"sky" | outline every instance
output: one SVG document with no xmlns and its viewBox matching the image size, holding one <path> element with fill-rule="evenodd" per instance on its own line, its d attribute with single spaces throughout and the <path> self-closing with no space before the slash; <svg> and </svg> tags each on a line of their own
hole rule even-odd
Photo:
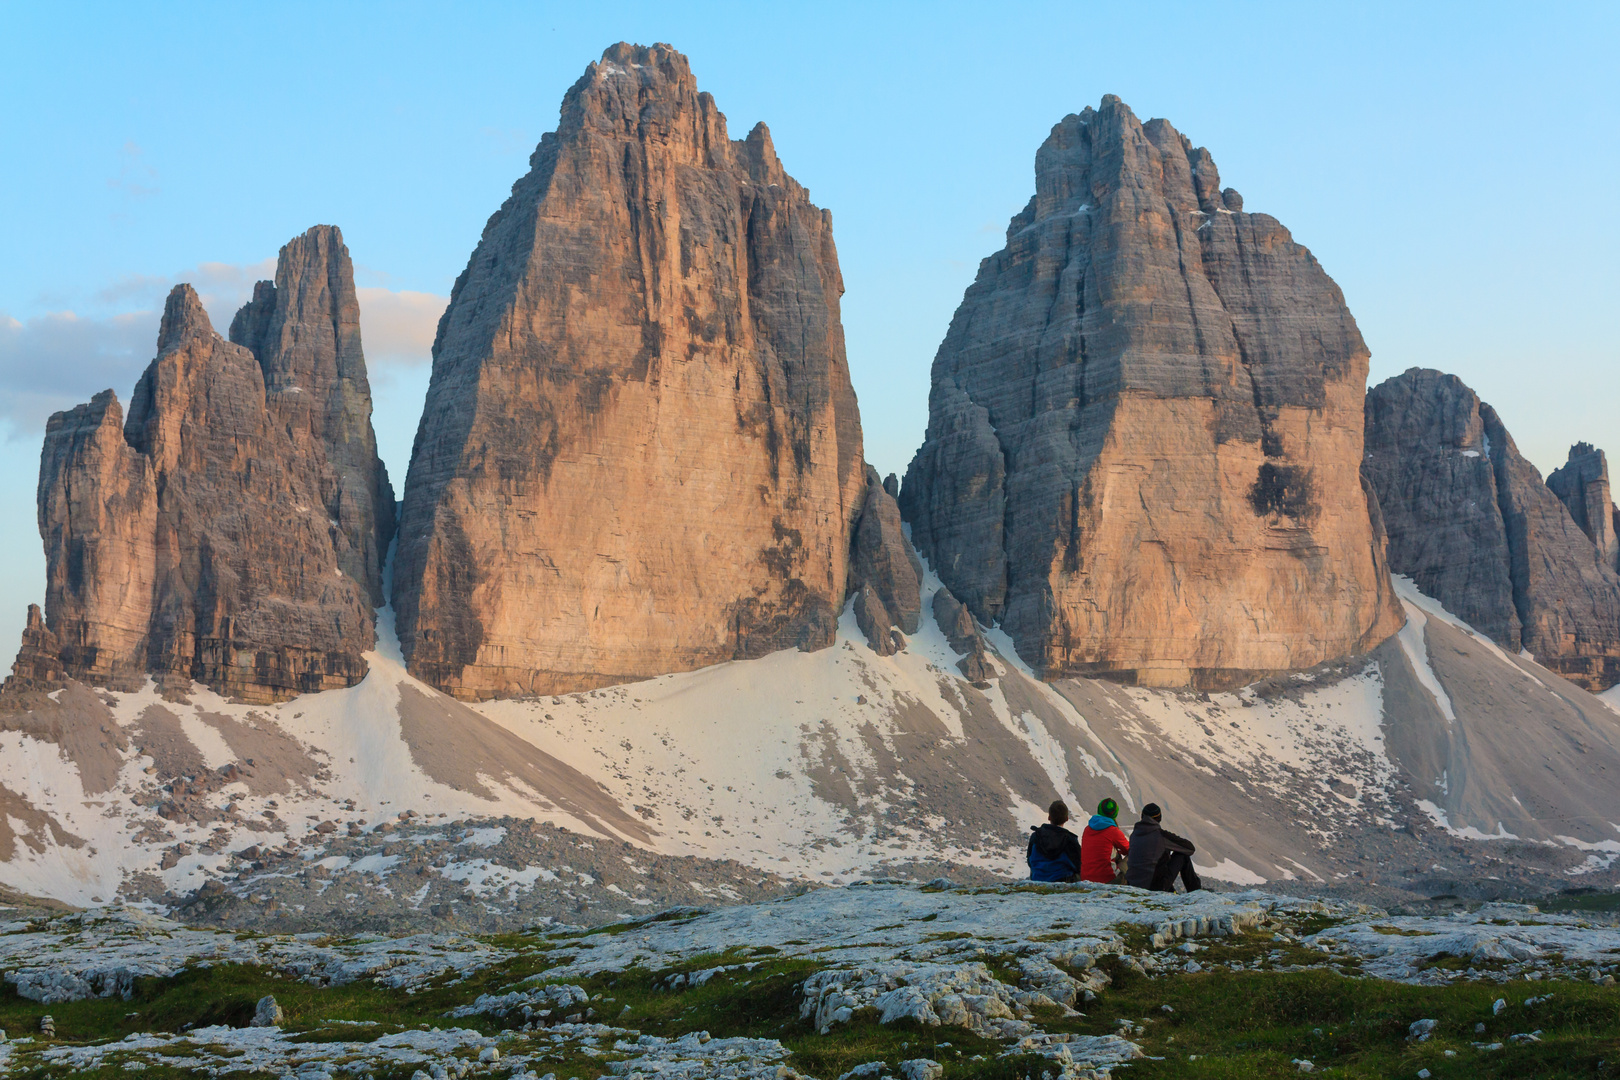
<svg viewBox="0 0 1620 1080">
<path fill-rule="evenodd" d="M 1620 130 L 1619 4 L 1273 3 L 717 4 L 36 3 L 0 0 L 0 671 L 44 576 L 33 498 L 44 419 L 111 386 L 124 402 L 154 350 L 161 300 L 174 282 L 193 282 L 221 330 L 288 239 L 317 223 L 340 225 L 355 263 L 380 448 L 396 483 L 403 479 L 426 385 L 433 328 L 456 276 L 583 68 L 617 40 L 678 47 L 739 136 L 764 119 L 786 168 L 831 212 L 845 283 L 843 317 L 869 460 L 883 473 L 902 472 L 924 433 L 930 362 L 966 286 L 1032 192 L 1034 152 L 1055 122 L 1115 92 L 1143 119 L 1162 116 L 1211 154 L 1248 209 L 1277 216 L 1338 281 L 1371 349 L 1373 383 L 1416 365 L 1455 372 L 1495 406 L 1525 453 L 1545 474 L 1578 438 L 1620 454 L 1620 269 Z"/>
</svg>

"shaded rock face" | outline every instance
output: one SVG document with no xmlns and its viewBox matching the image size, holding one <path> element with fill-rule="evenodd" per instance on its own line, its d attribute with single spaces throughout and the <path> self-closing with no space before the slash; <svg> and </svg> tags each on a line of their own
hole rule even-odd
<svg viewBox="0 0 1620 1080">
<path fill-rule="evenodd" d="M 237 313 L 230 328 L 230 341 L 250 348 L 263 370 L 267 404 L 276 421 L 299 442 L 312 438 L 324 447 L 325 466 L 320 475 L 321 501 L 348 541 L 338 556 L 344 573 L 364 582 L 375 606 L 384 603 L 381 570 L 395 526 L 394 496 L 385 468 L 378 455 L 371 420 L 372 405 L 360 334 L 359 310 L 350 255 L 336 226 L 316 226 L 281 248 L 274 282 L 258 282 L 252 300 Z"/>
<path fill-rule="evenodd" d="M 1559 497 L 1575 522 L 1593 543 L 1606 566 L 1620 569 L 1620 537 L 1617 523 L 1620 513 L 1613 504 L 1605 453 L 1587 443 L 1579 442 L 1570 448 L 1567 463 L 1547 476 L 1547 486 Z"/>
<path fill-rule="evenodd" d="M 669 47 L 612 46 L 566 94 L 558 130 L 545 136 L 507 202 L 492 216 L 439 325 L 430 387 L 406 485 L 394 592 L 401 642 L 414 675 L 466 699 L 581 689 L 800 646 L 828 646 L 846 594 L 850 543 L 866 494 L 857 406 L 848 375 L 839 310 L 842 285 L 829 217 L 781 167 L 763 124 L 733 142 L 711 96 L 698 91 L 686 59 Z"/>
<path fill-rule="evenodd" d="M 1531 464 L 1521 456 L 1495 411 L 1456 377 L 1416 367 L 1373 388 L 1367 395 L 1365 475 L 1376 496 L 1385 522 L 1390 570 L 1410 576 L 1420 589 L 1511 651 L 1527 650 L 1542 664 L 1589 690 L 1602 690 L 1620 680 L 1620 578 Z"/>
<path fill-rule="evenodd" d="M 323 279 L 314 284 L 289 271 L 286 250 L 274 294 L 264 286 L 238 323 L 273 364 L 269 377 L 252 350 L 219 337 L 191 286 L 176 286 L 166 304 L 155 359 L 138 382 L 126 417 L 111 389 L 49 420 L 42 457 L 37 510 L 47 558 L 46 623 L 67 676 L 128 691 L 151 675 L 181 683 L 194 679 L 225 694 L 259 702 L 356 683 L 366 671 L 362 654 L 374 644 L 372 594 L 381 587 L 379 558 L 393 513 L 386 478 L 373 452 L 369 467 L 352 443 L 374 446 L 358 338 L 349 336 L 341 363 L 319 341 L 327 314 L 306 306 L 302 325 L 292 298 L 331 288 L 330 266 L 302 266 Z M 323 245 L 354 293 L 337 230 L 316 230 L 288 246 Z M 266 345 L 268 329 L 305 348 Z"/>
<path fill-rule="evenodd" d="M 1057 124 L 1036 157 L 1036 195 L 1008 227 L 1006 247 L 982 263 L 934 360 L 928 432 L 906 475 L 900 503 L 918 549 L 980 622 L 1002 624 L 1023 658 L 1043 676 L 1094 675 L 1151 685 L 1216 687 L 1369 649 L 1402 624 L 1382 560 L 1382 544 L 1359 479 L 1367 350 L 1336 284 L 1274 218 L 1244 212 L 1240 195 L 1221 188 L 1214 162 L 1161 119 L 1142 125 L 1116 97 Z"/>
<path fill-rule="evenodd" d="M 903 635 L 917 633 L 921 618 L 921 563 L 905 536 L 897 502 L 870 465 L 866 466 L 867 487 L 862 512 L 856 526 L 850 559 L 850 587 L 855 590 L 855 613 L 860 627 L 879 655 L 891 655 L 905 644 Z"/>
</svg>

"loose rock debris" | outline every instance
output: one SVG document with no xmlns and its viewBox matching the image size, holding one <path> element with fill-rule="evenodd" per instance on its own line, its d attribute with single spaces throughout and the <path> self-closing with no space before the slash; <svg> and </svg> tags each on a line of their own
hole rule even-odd
<svg viewBox="0 0 1620 1080">
<path fill-rule="evenodd" d="M 961 1029 L 999 1044 L 1004 1055 L 1039 1056 L 1055 1078 L 1096 1077 L 1141 1056 L 1142 1024 L 1123 1019 L 1115 1035 L 1089 1036 L 1043 1030 L 1041 1016 L 1073 1016 L 1109 986 L 1106 959 L 1149 975 L 1181 973 L 1190 952 L 1199 952 L 1207 969 L 1287 971 L 1316 967 L 1412 983 L 1438 983 L 1460 978 L 1503 981 L 1535 973 L 1602 980 L 1620 967 L 1620 927 L 1502 903 L 1444 916 L 1395 916 L 1354 903 L 1314 901 L 1263 893 L 1166 895 L 1108 886 L 1005 886 L 973 889 L 882 883 L 816 892 L 719 910 L 675 909 L 640 921 L 587 933 L 536 932 L 488 941 L 465 935 L 255 937 L 191 928 L 129 909 L 0 924 L 0 975 L 28 999 L 44 1003 L 127 996 L 140 978 L 167 978 L 207 965 L 247 963 L 314 986 L 334 987 L 362 981 L 402 994 L 455 986 L 479 973 L 482 991 L 447 1011 L 439 1028 L 379 1031 L 363 1022 L 322 1021 L 318 1040 L 291 1022 L 272 996 L 259 1001 L 252 1025 L 132 1034 L 123 1039 L 73 1044 L 51 1032 L 0 1042 L 0 1070 L 116 1067 L 135 1071 L 182 1057 L 198 1074 L 268 1073 L 299 1078 L 409 1070 L 421 1080 L 480 1076 L 572 1076 L 547 1065 L 588 1060 L 598 1076 L 810 1080 L 776 1038 L 713 1038 L 706 1030 L 665 1037 L 597 1019 L 622 1015 L 601 979 L 638 973 L 669 993 L 704 986 L 716 978 L 748 979 L 794 970 L 800 1019 L 824 1036 L 859 1020 Z M 862 1065 L 844 1076 L 939 1077 L 937 1061 L 912 1058 Z M 462 1026 L 471 1018 L 507 1025 L 492 1034 Z M 1441 967 L 1431 961 L 1447 956 L 1467 963 Z M 716 954 L 734 961 L 695 967 Z M 1429 1034 L 1421 1020 L 1412 1030 L 1414 1040 Z M 1247 949 L 1222 949 L 1235 935 Z"/>
</svg>

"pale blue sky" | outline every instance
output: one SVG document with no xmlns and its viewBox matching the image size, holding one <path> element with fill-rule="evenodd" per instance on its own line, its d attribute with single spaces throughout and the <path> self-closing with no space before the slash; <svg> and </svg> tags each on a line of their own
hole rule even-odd
<svg viewBox="0 0 1620 1080">
<path fill-rule="evenodd" d="M 47 4 L 0 1 L 0 670 L 8 664 L 25 603 L 41 598 L 43 565 L 32 506 L 43 417 L 111 385 L 124 401 L 152 351 L 162 295 L 174 280 L 193 280 L 222 324 L 283 242 L 316 222 L 340 225 L 358 267 L 384 456 L 401 482 L 426 380 L 426 341 L 442 298 L 576 77 L 612 41 L 669 42 L 686 53 L 738 136 L 765 119 L 785 165 L 832 214 L 847 288 L 843 312 L 869 458 L 882 472 L 901 471 L 924 431 L 929 363 L 963 290 L 1031 192 L 1033 152 L 1057 119 L 1116 92 L 1144 119 L 1161 115 L 1213 154 L 1226 183 L 1288 226 L 1342 286 L 1372 351 L 1374 381 L 1416 364 L 1456 372 L 1496 406 L 1528 455 L 1546 472 L 1581 438 L 1620 453 L 1620 350 L 1613 325 L 1620 301 L 1618 4 L 1257 4 L 850 4 Z"/>
</svg>

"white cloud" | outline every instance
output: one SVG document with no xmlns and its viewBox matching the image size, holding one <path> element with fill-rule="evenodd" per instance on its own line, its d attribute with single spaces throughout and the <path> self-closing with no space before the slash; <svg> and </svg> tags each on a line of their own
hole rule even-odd
<svg viewBox="0 0 1620 1080">
<path fill-rule="evenodd" d="M 125 399 L 150 358 L 160 317 L 156 311 L 143 311 L 102 318 L 85 318 L 70 311 L 51 313 L 24 321 L 0 314 L 0 416 L 15 437 L 37 435 L 51 413 L 76 404 L 111 386 Z"/>
<path fill-rule="evenodd" d="M 108 315 L 88 315 L 66 310 L 21 320 L 0 312 L 0 425 L 11 438 L 36 438 L 50 414 L 84 401 L 110 387 L 125 401 L 154 352 L 163 299 L 174 285 L 184 281 L 196 288 L 217 331 L 225 334 L 237 309 L 250 297 L 254 282 L 274 276 L 274 258 L 247 265 L 205 263 L 177 275 L 128 275 L 96 293 L 94 299 L 102 307 L 140 306 L 135 310 Z M 428 361 L 438 321 L 448 298 L 427 293 L 371 287 L 359 289 L 363 342 L 369 366 L 378 374 L 391 367 L 416 369 Z"/>
<path fill-rule="evenodd" d="M 126 275 L 94 294 L 96 303 L 111 307 L 134 305 L 146 310 L 161 311 L 164 300 L 175 284 L 188 283 L 197 291 L 218 331 L 225 333 L 236 311 L 251 297 L 254 284 L 261 280 L 274 280 L 276 259 L 271 257 L 252 264 L 242 265 L 214 262 L 203 262 L 187 271 L 166 276 L 138 274 Z"/>
<path fill-rule="evenodd" d="M 369 368 L 378 368 L 388 365 L 415 367 L 428 362 L 439 319 L 448 303 L 448 298 L 428 293 L 405 290 L 396 291 L 377 287 L 357 288 L 360 311 L 362 341 Z"/>
</svg>

